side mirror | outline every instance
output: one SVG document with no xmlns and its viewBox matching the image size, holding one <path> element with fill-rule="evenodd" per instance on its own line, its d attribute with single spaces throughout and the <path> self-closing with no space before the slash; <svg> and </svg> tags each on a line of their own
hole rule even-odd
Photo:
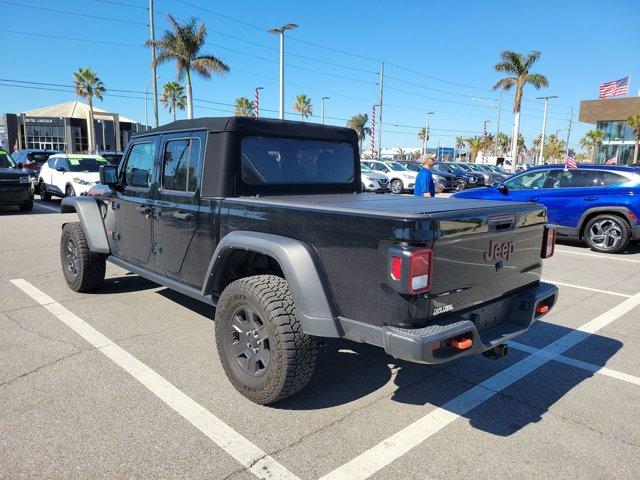
<svg viewBox="0 0 640 480">
<path fill-rule="evenodd" d="M 501 183 L 497 185 L 497 188 L 501 193 L 506 195 L 508 192 L 508 188 L 506 184 L 502 183 Z"/>
<path fill-rule="evenodd" d="M 24 163 L 18 162 L 17 167 L 19 169 L 23 169 L 24 165 L 22 164 Z"/>
<path fill-rule="evenodd" d="M 60 166 L 61 167 L 56 167 L 56 169 L 58 172 L 62 172 L 62 173 L 66 172 L 66 169 L 65 168 Z"/>
<path fill-rule="evenodd" d="M 106 185 L 111 188 L 115 188 L 118 184 L 118 180 L 117 167 L 112 165 L 101 165 L 99 168 L 99 175 L 100 183 Z"/>
</svg>

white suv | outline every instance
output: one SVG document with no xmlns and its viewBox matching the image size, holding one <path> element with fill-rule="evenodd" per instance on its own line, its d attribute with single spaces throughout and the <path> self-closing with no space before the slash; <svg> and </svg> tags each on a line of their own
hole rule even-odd
<svg viewBox="0 0 640 480">
<path fill-rule="evenodd" d="M 393 161 L 369 160 L 365 160 L 360 162 L 378 173 L 384 174 L 389 179 L 389 187 L 392 193 L 398 194 L 404 191 L 411 191 L 414 189 L 417 172 L 408 169 L 400 163 Z"/>
<path fill-rule="evenodd" d="M 52 195 L 60 197 L 81 195 L 86 192 L 99 181 L 99 166 L 108 164 L 107 160 L 98 155 L 69 154 L 56 154 L 51 156 L 41 169 L 38 179 L 38 192 L 42 199 L 49 200 Z"/>
</svg>

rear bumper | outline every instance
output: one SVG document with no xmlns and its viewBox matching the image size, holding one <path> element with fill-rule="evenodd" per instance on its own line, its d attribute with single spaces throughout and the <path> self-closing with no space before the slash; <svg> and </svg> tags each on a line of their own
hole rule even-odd
<svg viewBox="0 0 640 480">
<path fill-rule="evenodd" d="M 506 342 L 523 333 L 536 321 L 547 313 L 536 314 L 537 305 L 547 305 L 549 312 L 557 300 L 558 290 L 556 286 L 546 283 L 540 283 L 514 294 L 489 303 L 466 313 L 436 320 L 433 325 L 416 329 L 410 329 L 388 326 L 382 327 L 383 338 L 382 345 L 385 351 L 396 358 L 412 362 L 434 364 L 444 363 L 470 354 L 481 353 Z M 472 340 L 472 346 L 463 350 L 458 350 L 450 346 L 448 340 L 461 335 Z M 481 326 L 488 324 L 497 326 L 486 329 Z"/>
</svg>

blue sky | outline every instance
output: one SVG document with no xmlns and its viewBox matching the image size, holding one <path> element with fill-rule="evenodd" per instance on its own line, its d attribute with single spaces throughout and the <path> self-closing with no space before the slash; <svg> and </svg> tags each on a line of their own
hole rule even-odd
<svg viewBox="0 0 640 480">
<path fill-rule="evenodd" d="M 326 105 L 327 123 L 341 125 L 354 113 L 369 113 L 377 98 L 379 62 L 385 61 L 385 74 L 383 147 L 418 146 L 417 129 L 424 124 L 424 112 L 433 111 L 431 145 L 452 146 L 454 136 L 480 134 L 484 120 L 489 120 L 488 129 L 495 132 L 496 110 L 472 98 L 498 99 L 490 88 L 500 76 L 492 69 L 503 49 L 525 52 L 539 49 L 543 55 L 533 70 L 546 75 L 551 86 L 538 92 L 528 87 L 523 104 L 522 132 L 528 142 L 540 133 L 543 105 L 535 96 L 558 95 L 550 107 L 546 133 L 557 131 L 565 138 L 570 108 L 577 114 L 580 100 L 597 98 L 598 84 L 631 74 L 631 94 L 636 95 L 640 89 L 640 10 L 635 0 L 514 2 L 508 1 L 333 1 L 268 1 L 204 2 L 197 0 L 156 0 L 156 24 L 158 31 L 167 27 L 165 11 L 182 20 L 192 15 L 204 21 L 210 30 L 205 51 L 221 58 L 232 68 L 230 74 L 207 81 L 194 80 L 195 115 L 216 116 L 231 113 L 231 105 L 238 96 L 252 97 L 255 86 L 262 86 L 261 111 L 264 116 L 276 116 L 278 101 L 278 42 L 263 30 L 292 21 L 300 26 L 287 38 L 286 108 L 289 112 L 296 94 L 305 93 L 312 97 L 315 114 L 320 115 L 320 97 L 329 95 Z M 18 112 L 75 99 L 72 92 L 11 87 L 9 80 L 71 85 L 73 71 L 84 65 L 95 70 L 111 92 L 98 106 L 144 122 L 144 94 L 113 91 L 120 90 L 143 92 L 150 79 L 150 52 L 141 46 L 147 37 L 147 0 L 0 0 L 0 37 L 3 65 L 0 83 L 0 112 Z M 505 94 L 500 129 L 512 133 L 512 97 Z M 590 126 L 575 121 L 571 137 L 573 146 Z M 173 65 L 161 66 L 159 84 L 175 79 Z M 161 107 L 161 123 L 171 120 Z M 98 17 L 90 18 L 50 9 Z M 81 42 L 72 39 L 81 39 L 104 43 Z M 53 35 L 67 39 L 35 36 Z"/>
</svg>

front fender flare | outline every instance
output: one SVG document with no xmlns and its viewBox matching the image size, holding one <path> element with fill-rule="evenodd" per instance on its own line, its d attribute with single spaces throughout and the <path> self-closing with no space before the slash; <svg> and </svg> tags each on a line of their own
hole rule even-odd
<svg viewBox="0 0 640 480">
<path fill-rule="evenodd" d="M 97 200 L 90 197 L 83 196 L 81 197 L 66 197 L 62 199 L 61 206 L 61 213 L 71 213 L 76 212 L 78 216 L 90 250 L 99 253 L 110 253 L 110 249 L 101 210 Z"/>
<path fill-rule="evenodd" d="M 304 332 L 310 335 L 337 338 L 342 337 L 344 333 L 333 310 L 328 292 L 324 285 L 312 251 L 307 245 L 297 240 L 277 235 L 257 232 L 235 231 L 230 233 L 221 239 L 210 262 L 202 291 L 203 296 L 211 293 L 213 279 L 221 272 L 225 256 L 232 250 L 245 250 L 260 253 L 271 257 L 277 261 L 281 268 L 289 285 L 295 304 L 297 317 Z"/>
</svg>

